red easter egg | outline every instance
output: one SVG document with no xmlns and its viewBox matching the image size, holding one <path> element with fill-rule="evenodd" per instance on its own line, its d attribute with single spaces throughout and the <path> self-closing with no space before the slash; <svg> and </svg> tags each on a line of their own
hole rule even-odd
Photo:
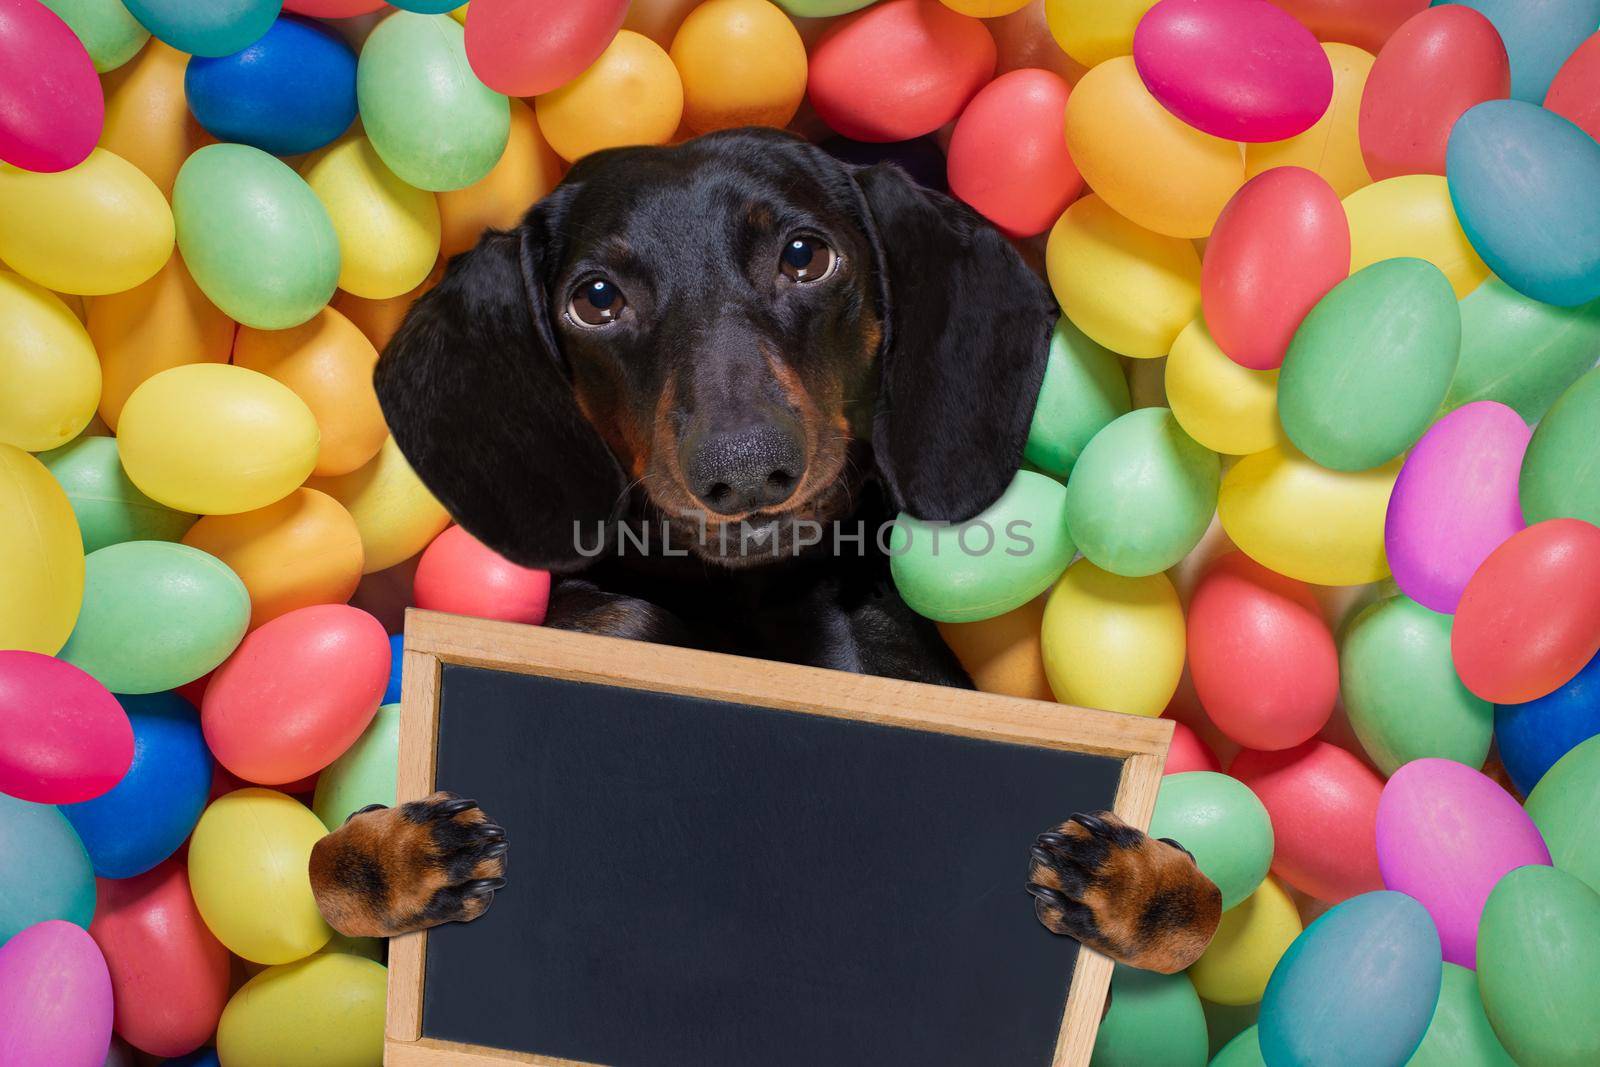
<svg viewBox="0 0 1600 1067">
<path fill-rule="evenodd" d="M 1445 174 L 1445 151 L 1451 129 L 1464 111 L 1486 100 L 1506 98 L 1510 91 L 1510 61 L 1497 29 L 1481 14 L 1470 7 L 1456 4 L 1426 9 L 1403 24 L 1379 53 L 1365 83 L 1357 122 L 1362 156 L 1374 181 L 1407 174 Z"/>
<path fill-rule="evenodd" d="M 1198 696 L 1210 719 L 1231 738 L 1248 748 L 1266 750 L 1288 749 L 1313 737 L 1328 720 L 1339 694 L 1338 650 L 1309 586 L 1271 571 L 1236 551 L 1217 560 L 1198 584 L 1187 615 L 1188 663 Z"/>
<path fill-rule="evenodd" d="M 1244 184 L 1224 207 L 1206 247 L 1201 276 L 1201 292 L 1205 323 L 1220 349 L 1239 365 L 1258 370 L 1279 368 L 1299 323 L 1323 296 L 1350 273 L 1351 243 L 1348 220 L 1339 197 L 1321 176 L 1300 167 L 1278 167 L 1262 173 Z"/>
<path fill-rule="evenodd" d="M 120 880 L 98 879 L 96 908 L 89 932 L 105 956 L 114 993 L 114 1030 L 138 1049 L 159 1057 L 180 1057 L 203 1045 L 211 1036 L 229 997 L 230 955 L 203 922 L 191 896 L 185 863 L 171 858 L 146 873 Z"/>
<path fill-rule="evenodd" d="M 100 138 L 104 120 L 104 95 L 93 62 L 77 36 L 62 18 L 39 0 L 0 0 L 0 161 L 31 172 L 56 172 L 71 169 L 86 159 Z"/>
<path fill-rule="evenodd" d="M 1600 649 L 1600 528 L 1581 519 L 1559 518 L 1535 524 L 1512 535 L 1486 558 L 1467 583 L 1456 610 L 1451 635 L 1451 651 L 1456 672 L 1468 689 L 1481 698 L 1500 704 L 1523 703 L 1549 694 L 1572 679 Z"/>
<path fill-rule="evenodd" d="M 72 664 L 28 650 L 0 650 L 0 792 L 34 803 L 65 804 L 90 800 L 107 792 L 120 781 L 132 763 L 134 744 L 132 726 L 122 706 L 98 681 Z"/>
<path fill-rule="evenodd" d="M 374 12 L 385 6 L 385 0 L 284 0 L 283 7 L 284 11 L 320 18 L 345 18 Z"/>
<path fill-rule="evenodd" d="M 298 781 L 328 765 L 358 738 L 375 714 L 387 684 L 390 667 L 390 643 L 382 625 L 365 611 L 343 604 L 310 606 L 279 615 L 248 635 L 229 658 L 213 674 L 202 703 L 202 724 L 207 744 L 219 761 L 232 773 L 249 782 L 268 786 Z"/>
<path fill-rule="evenodd" d="M 1163 775 L 1197 771 L 1221 772 L 1221 765 L 1217 757 L 1193 729 L 1181 722 L 1175 722 L 1173 736 L 1163 770 Z"/>
<path fill-rule="evenodd" d="M 1429 6 L 1429 0 L 1271 0 L 1275 5 L 1289 12 L 1323 41 L 1347 43 L 1376 54 L 1392 34 L 1408 19 Z"/>
<path fill-rule="evenodd" d="M 820 118 L 837 133 L 862 142 L 895 142 L 925 135 L 953 120 L 994 74 L 997 56 L 995 41 L 981 21 L 958 13 L 935 0 L 887 0 L 840 19 L 828 29 L 811 52 L 807 95 Z"/>
<path fill-rule="evenodd" d="M 1227 772 L 1247 785 L 1267 808 L 1276 840 L 1272 871 L 1301 892 L 1330 903 L 1383 888 L 1376 847 L 1376 817 L 1383 784 L 1375 772 L 1348 751 L 1324 741 L 1314 739 L 1294 748 L 1271 752 L 1244 750 L 1235 759 Z"/>
<path fill-rule="evenodd" d="M 479 0 L 468 8 L 465 29 L 465 51 L 473 71 L 487 87 L 510 96 L 532 96 L 549 92 L 573 79 L 597 59 L 620 30 L 629 5 L 626 0 Z"/>
<path fill-rule="evenodd" d="M 437 537 L 421 555 L 413 583 L 417 607 L 462 615 L 538 625 L 544 621 L 551 591 L 551 578 L 547 571 L 522 567 L 505 560 L 458 526 L 451 526 Z"/>
<path fill-rule="evenodd" d="M 1014 238 L 1032 236 L 1049 229 L 1084 187 L 1066 144 L 1063 123 L 1070 86 L 1059 76 L 1046 70 L 1024 69 L 1004 74 L 983 88 L 968 105 L 955 125 L 948 151 L 948 175 L 951 192 Z"/>
<path fill-rule="evenodd" d="M 1559 70 L 1548 89 L 1544 104 L 1547 109 L 1569 119 L 1595 139 L 1600 140 L 1600 33 L 1595 33 L 1576 49 Z"/>
</svg>

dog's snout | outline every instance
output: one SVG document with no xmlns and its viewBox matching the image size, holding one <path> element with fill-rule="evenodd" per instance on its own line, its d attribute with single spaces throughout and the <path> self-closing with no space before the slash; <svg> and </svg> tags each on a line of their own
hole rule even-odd
<svg viewBox="0 0 1600 1067">
<path fill-rule="evenodd" d="M 790 420 L 769 420 L 739 428 L 691 436 L 681 451 L 684 475 L 693 494 L 714 512 L 731 515 L 776 506 L 794 494 L 804 472 L 805 450 L 802 434 Z"/>
</svg>

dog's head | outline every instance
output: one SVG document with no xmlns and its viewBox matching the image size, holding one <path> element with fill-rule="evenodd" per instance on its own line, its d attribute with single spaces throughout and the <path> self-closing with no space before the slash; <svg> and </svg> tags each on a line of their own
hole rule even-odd
<svg viewBox="0 0 1600 1067">
<path fill-rule="evenodd" d="M 740 534 L 758 527 L 782 546 L 802 519 L 826 522 L 846 516 L 859 480 L 875 468 L 896 504 L 920 519 L 958 521 L 972 517 L 999 497 L 1018 466 L 1046 360 L 1055 302 L 1005 239 L 964 206 L 913 185 L 896 167 L 850 167 L 800 139 L 774 131 L 746 130 L 709 135 L 676 147 L 616 149 L 586 158 L 510 232 L 493 232 L 451 263 L 440 285 L 416 303 L 377 366 L 377 392 L 397 442 L 427 486 L 470 532 L 512 561 L 560 571 L 580 563 L 573 532 L 622 517 L 643 500 L 703 556 L 736 565 Z"/>
</svg>

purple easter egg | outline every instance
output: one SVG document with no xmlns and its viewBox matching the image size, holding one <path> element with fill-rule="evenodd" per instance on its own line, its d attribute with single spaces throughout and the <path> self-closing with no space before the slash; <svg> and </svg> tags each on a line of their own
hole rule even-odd
<svg viewBox="0 0 1600 1067">
<path fill-rule="evenodd" d="M 1404 765 L 1387 781 L 1379 800 L 1376 828 L 1378 860 L 1385 887 L 1405 893 L 1424 904 L 1438 928 L 1445 961 L 1475 968 L 1478 926 L 1483 907 L 1494 885 L 1510 870 L 1527 865 L 1550 865 L 1550 854 L 1534 822 L 1512 796 L 1491 779 L 1472 768 L 1449 760 L 1426 757 Z"/>
<path fill-rule="evenodd" d="M 1413 447 L 1399 474 L 1389 500 L 1385 528 L 1385 551 L 1396 583 L 1405 594 L 1430 610 L 1453 614 L 1468 581 L 1491 551 L 1525 526 L 1518 494 L 1519 472 L 1532 432 L 1512 408 L 1492 400 L 1467 404 L 1435 423 Z"/>
<path fill-rule="evenodd" d="M 50 920 L 28 927 L 0 946 L 0 1063 L 13 1067 L 103 1067 L 112 1036 L 113 996 L 107 964 L 98 946 L 82 928 L 66 921 Z"/>
</svg>

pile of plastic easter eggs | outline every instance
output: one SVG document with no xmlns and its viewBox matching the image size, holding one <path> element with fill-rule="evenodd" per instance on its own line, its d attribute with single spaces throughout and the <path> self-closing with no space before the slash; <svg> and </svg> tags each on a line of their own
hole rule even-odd
<svg viewBox="0 0 1600 1067">
<path fill-rule="evenodd" d="M 0 1064 L 40 1067 L 162 1062 L 283 1067 L 382 1061 L 383 946 L 337 938 L 318 915 L 304 871 L 313 842 L 361 806 L 394 800 L 403 606 L 541 623 L 550 576 L 510 565 L 454 526 L 393 445 L 370 385 L 373 364 L 410 305 L 485 228 L 511 225 L 583 155 L 753 123 L 789 127 L 853 161 L 891 159 L 985 215 L 1046 271 L 1061 308 L 1021 473 L 981 522 L 1032 524 L 1033 553 L 929 556 L 907 520 L 893 569 L 907 603 L 933 619 L 981 689 L 1177 721 L 1152 833 L 1183 840 L 1228 906 L 1215 942 L 1187 974 L 1117 971 L 1096 1064 L 1597 1064 L 1600 1050 L 1600 115 L 1600 0 L 1337 0 L 430 0 L 0 0 Z"/>
</svg>

